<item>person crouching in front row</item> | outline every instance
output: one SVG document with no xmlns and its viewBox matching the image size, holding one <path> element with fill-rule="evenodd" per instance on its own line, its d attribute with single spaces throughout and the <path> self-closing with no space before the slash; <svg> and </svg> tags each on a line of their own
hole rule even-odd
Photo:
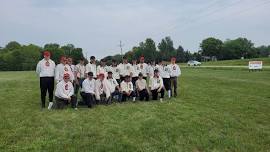
<svg viewBox="0 0 270 152">
<path fill-rule="evenodd" d="M 103 73 L 101 73 L 98 75 L 98 79 L 96 81 L 95 86 L 96 100 L 97 104 L 101 104 L 99 103 L 105 104 L 109 104 L 110 102 L 110 89 L 109 84 L 107 79 L 105 79 L 105 77 Z"/>
<path fill-rule="evenodd" d="M 93 77 L 93 72 L 88 72 L 87 74 L 87 78 L 83 81 L 82 86 L 81 95 L 84 102 L 88 107 L 88 108 L 92 108 L 95 101 L 95 79 Z"/>
<path fill-rule="evenodd" d="M 55 107 L 58 109 L 62 109 L 69 104 L 71 104 L 71 107 L 75 109 L 76 111 L 77 107 L 76 102 L 76 97 L 74 95 L 74 90 L 73 85 L 70 80 L 70 75 L 67 73 L 65 73 L 63 77 L 63 80 L 59 82 L 56 86 L 55 97 L 56 102 Z"/>
<path fill-rule="evenodd" d="M 161 103 L 163 101 L 164 95 L 164 87 L 162 78 L 159 76 L 159 72 L 156 68 L 156 70 L 154 70 L 154 75 L 150 80 L 149 86 L 151 90 L 152 94 L 152 98 L 153 100 L 157 100 L 159 92 L 161 94 L 160 99 Z"/>
<path fill-rule="evenodd" d="M 122 99 L 121 88 L 120 88 L 118 83 L 116 79 L 114 77 L 113 79 L 113 74 L 110 70 L 108 73 L 108 75 L 107 79 L 110 85 L 111 99 L 115 97 L 116 97 L 117 101 L 120 102 L 121 102 Z"/>
<path fill-rule="evenodd" d="M 133 97 L 133 101 L 137 100 L 136 99 L 134 91 L 132 81 L 131 83 L 130 76 L 128 75 L 126 75 L 124 80 L 121 82 L 120 86 L 122 90 L 122 102 L 126 101 L 127 98 Z"/>
<path fill-rule="evenodd" d="M 136 82 L 136 89 L 137 89 L 140 101 L 143 101 L 145 99 L 147 101 L 149 101 L 149 90 L 147 86 L 146 80 L 144 79 L 143 78 L 143 74 L 141 73 L 139 73 L 139 78 Z"/>
</svg>

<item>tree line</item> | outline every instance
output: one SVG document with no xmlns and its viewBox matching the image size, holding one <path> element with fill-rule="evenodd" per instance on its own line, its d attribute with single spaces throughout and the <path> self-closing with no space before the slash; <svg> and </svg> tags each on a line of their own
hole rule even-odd
<svg viewBox="0 0 270 152">
<path fill-rule="evenodd" d="M 149 38 L 135 46 L 129 51 L 124 54 L 122 54 L 128 58 L 129 62 L 134 59 L 139 59 L 140 56 L 144 56 L 147 62 L 164 60 L 169 62 L 171 57 L 176 57 L 177 62 L 186 62 L 190 60 L 194 60 L 203 61 L 206 57 L 210 58 L 214 57 L 218 60 L 227 60 L 234 59 L 247 58 L 268 57 L 270 54 L 270 45 L 264 46 L 255 47 L 251 40 L 249 40 L 246 38 L 239 38 L 232 40 L 229 39 L 224 41 L 218 39 L 213 37 L 205 38 L 200 44 L 200 50 L 193 52 L 193 53 L 188 50 L 184 50 L 184 49 L 180 44 L 175 49 L 173 41 L 170 37 L 165 37 L 159 42 L 161 43 L 156 44 L 153 39 Z M 0 71 L 13 71 L 30 70 L 34 70 L 38 61 L 42 58 L 42 52 L 45 50 L 49 50 L 52 54 L 52 58 L 57 64 L 61 55 L 63 55 L 74 58 L 73 59 L 76 65 L 80 58 L 84 57 L 82 48 L 76 48 L 73 44 L 69 44 L 61 46 L 56 43 L 52 43 L 46 44 L 42 47 L 32 44 L 26 45 L 22 45 L 15 41 L 11 41 L 4 47 L 0 47 Z M 109 63 L 114 59 L 118 62 L 122 62 L 122 57 L 119 53 L 115 55 L 110 55 L 103 58 L 105 60 Z"/>
<path fill-rule="evenodd" d="M 79 60 L 82 56 L 83 58 L 83 53 L 81 48 L 76 48 L 73 44 L 69 44 L 62 46 L 58 44 L 54 43 L 46 44 L 42 47 L 32 44 L 26 45 L 22 45 L 15 41 L 10 41 L 6 46 L 2 48 L 1 46 L 0 51 L 0 71 L 21 71 L 34 70 L 36 67 L 37 62 L 41 59 L 42 59 L 42 55 L 43 51 L 48 50 L 50 51 L 52 55 L 51 58 L 57 63 L 59 63 L 59 58 L 63 55 L 70 57 L 72 57 L 75 62 Z"/>
<path fill-rule="evenodd" d="M 174 44 L 170 37 L 164 37 L 158 45 L 150 38 L 148 38 L 143 42 L 139 43 L 139 45 L 132 48 L 132 50 L 125 53 L 123 56 L 125 56 L 130 60 L 137 59 L 141 56 L 145 56 L 146 62 L 155 61 L 161 61 L 159 60 L 170 61 L 170 57 L 176 57 L 177 62 L 186 62 L 190 60 L 194 60 L 203 61 L 206 59 L 210 59 L 214 58 L 218 60 L 227 60 L 244 58 L 248 58 L 267 57 L 270 55 L 270 45 L 264 46 L 255 47 L 253 43 L 249 40 L 245 38 L 239 38 L 232 40 L 221 41 L 221 40 L 211 37 L 204 39 L 200 44 L 200 50 L 192 53 L 188 50 L 184 50 L 184 48 L 180 45 L 175 49 Z M 117 54 L 113 56 L 108 56 L 103 59 L 108 61 L 113 59 L 119 62 L 121 61 L 121 54 Z"/>
</svg>

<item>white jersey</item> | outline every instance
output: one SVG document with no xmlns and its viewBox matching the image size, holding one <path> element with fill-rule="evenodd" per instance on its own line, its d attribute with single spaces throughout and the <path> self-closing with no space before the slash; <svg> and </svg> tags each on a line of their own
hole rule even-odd
<svg viewBox="0 0 270 152">
<path fill-rule="evenodd" d="M 110 66 L 111 71 L 113 74 L 113 78 L 118 79 L 120 79 L 120 71 L 119 66 Z"/>
<path fill-rule="evenodd" d="M 97 68 L 96 64 L 94 64 L 88 63 L 86 66 L 86 73 L 91 72 L 93 73 L 93 77 L 96 78 L 97 74 Z"/>
<path fill-rule="evenodd" d="M 139 72 L 143 74 L 143 77 L 147 77 L 147 71 L 148 65 L 145 63 L 140 63 L 138 64 L 139 68 Z"/>
<path fill-rule="evenodd" d="M 110 88 L 109 83 L 107 79 L 105 79 L 102 81 L 99 79 L 98 78 L 95 82 L 95 95 L 97 100 L 100 100 L 100 95 L 105 94 L 107 99 L 110 97 L 111 91 L 110 93 Z"/>
<path fill-rule="evenodd" d="M 39 61 L 36 68 L 36 72 L 39 76 L 40 77 L 54 77 L 55 73 L 55 65 L 54 61 L 50 59 L 48 60 L 43 59 Z"/>
<path fill-rule="evenodd" d="M 115 78 L 110 78 L 108 79 L 107 79 L 110 85 L 109 84 L 110 90 L 110 92 L 113 93 L 114 92 L 116 87 L 119 85 Z"/>
<path fill-rule="evenodd" d="M 63 79 L 63 81 L 59 82 L 56 86 L 55 96 L 59 98 L 66 99 L 70 98 L 74 93 L 74 89 L 72 83 L 70 81 L 66 83 Z"/>
<path fill-rule="evenodd" d="M 132 71 L 132 65 L 130 63 L 124 64 L 126 63 L 121 63 L 120 65 L 119 63 L 119 67 L 120 73 L 119 71 L 120 76 L 123 76 L 130 75 Z"/>
<path fill-rule="evenodd" d="M 121 88 L 123 92 L 126 92 L 133 91 L 133 86 L 132 82 L 128 82 L 122 81 L 120 85 Z"/>
<path fill-rule="evenodd" d="M 80 91 L 87 93 L 95 94 L 95 79 L 89 80 L 88 78 L 84 80 L 82 84 L 82 90 Z"/>
<path fill-rule="evenodd" d="M 152 90 L 159 89 L 163 87 L 163 80 L 160 76 L 158 77 L 154 77 L 150 78 L 149 84 L 149 88 Z"/>
<path fill-rule="evenodd" d="M 84 78 L 85 77 L 86 69 L 85 65 L 79 64 L 77 64 L 76 67 L 77 74 L 77 78 Z"/>
<path fill-rule="evenodd" d="M 107 70 L 106 66 L 104 66 L 98 65 L 97 68 L 97 75 L 101 74 L 102 72 L 106 78 L 107 76 Z"/>
<path fill-rule="evenodd" d="M 156 68 L 158 69 L 159 73 L 159 75 L 163 78 L 170 78 L 170 72 L 169 67 L 165 65 L 166 66 L 162 65 L 157 65 Z"/>
<path fill-rule="evenodd" d="M 154 65 L 149 65 L 147 69 L 147 73 L 150 78 L 154 76 L 154 71 L 156 68 L 156 66 Z"/>
<path fill-rule="evenodd" d="M 139 73 L 140 73 L 140 69 L 138 65 L 136 64 L 137 65 L 132 65 L 132 77 L 138 77 Z"/>
<path fill-rule="evenodd" d="M 176 64 L 172 64 L 168 65 L 168 66 L 170 70 L 170 76 L 173 77 L 177 77 L 181 75 L 181 71 L 179 66 Z"/>
<path fill-rule="evenodd" d="M 74 80 L 74 76 L 71 68 L 68 64 L 65 64 L 65 65 L 61 63 L 56 66 L 55 75 L 55 79 L 57 83 L 58 83 L 63 80 L 63 77 L 65 73 L 68 73 L 70 76 L 70 80 L 72 81 Z"/>
</svg>

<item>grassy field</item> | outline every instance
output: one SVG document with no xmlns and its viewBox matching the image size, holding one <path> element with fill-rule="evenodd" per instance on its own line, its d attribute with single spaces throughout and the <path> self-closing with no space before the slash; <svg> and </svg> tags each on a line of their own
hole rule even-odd
<svg viewBox="0 0 270 152">
<path fill-rule="evenodd" d="M 263 61 L 263 66 L 270 66 L 270 57 L 268 58 L 258 58 L 250 59 L 246 59 L 240 60 L 242 59 L 236 60 L 228 60 L 218 61 L 202 62 L 202 66 L 248 66 L 249 61 Z M 187 64 L 185 63 L 181 63 L 182 66 L 186 66 Z"/>
<path fill-rule="evenodd" d="M 216 151 L 240 151 L 247 152 L 270 151 L 270 71 L 256 72 L 251 72 L 241 69 L 207 69 L 183 68 L 179 89 L 180 95 L 177 97 L 162 103 L 158 102 L 143 102 L 119 104 L 115 104 L 108 106 L 99 106 L 91 110 L 83 108 L 76 111 L 69 109 L 59 111 L 55 110 L 51 111 L 40 109 L 39 88 L 39 82 L 34 72 L 0 72 L 0 151 L 95 151 L 147 151 L 151 152 L 158 151 L 191 151 L 195 152 Z"/>
</svg>

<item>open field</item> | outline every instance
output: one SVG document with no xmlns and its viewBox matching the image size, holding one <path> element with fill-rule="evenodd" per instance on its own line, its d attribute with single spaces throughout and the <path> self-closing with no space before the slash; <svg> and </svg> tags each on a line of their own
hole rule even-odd
<svg viewBox="0 0 270 152">
<path fill-rule="evenodd" d="M 247 151 L 254 152 L 270 150 L 270 71 L 252 72 L 242 69 L 183 68 L 179 88 L 180 95 L 177 97 L 162 103 L 158 102 L 143 102 L 119 104 L 115 104 L 108 106 L 99 106 L 90 110 L 83 107 L 77 111 L 70 109 L 60 111 L 56 111 L 40 110 L 39 91 L 39 82 L 34 72 L 0 72 L 0 151 L 97 151 L 189 151 L 199 152 L 206 151 Z"/>
<path fill-rule="evenodd" d="M 263 61 L 263 66 L 265 66 L 269 67 L 270 65 L 270 57 L 268 58 L 258 58 L 250 59 L 246 59 L 240 60 L 242 59 L 236 60 L 230 60 L 214 61 L 206 62 L 202 62 L 202 66 L 246 66 L 247 68 L 249 61 Z M 188 64 L 184 63 L 179 64 L 182 66 L 186 66 Z"/>
</svg>

